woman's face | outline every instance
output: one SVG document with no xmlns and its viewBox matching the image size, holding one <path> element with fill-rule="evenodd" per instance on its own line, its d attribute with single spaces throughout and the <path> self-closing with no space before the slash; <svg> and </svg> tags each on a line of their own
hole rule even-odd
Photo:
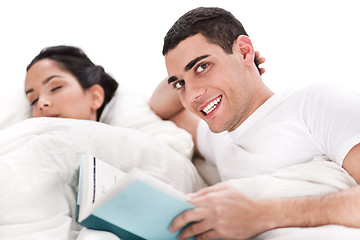
<svg viewBox="0 0 360 240">
<path fill-rule="evenodd" d="M 27 73 L 25 81 L 25 90 L 27 98 L 32 107 L 32 113 L 33 117 L 54 117 L 79 119 L 96 120 L 96 112 L 97 108 L 94 107 L 93 99 L 90 90 L 84 90 L 76 78 L 70 73 L 62 69 L 57 62 L 49 59 L 42 59 L 31 66 Z"/>
</svg>

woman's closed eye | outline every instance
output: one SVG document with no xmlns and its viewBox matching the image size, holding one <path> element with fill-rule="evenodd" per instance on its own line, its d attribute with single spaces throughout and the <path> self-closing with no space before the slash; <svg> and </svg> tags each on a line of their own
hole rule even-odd
<svg viewBox="0 0 360 240">
<path fill-rule="evenodd" d="M 52 92 L 58 91 L 57 90 L 62 88 L 63 86 L 60 85 L 60 86 L 55 87 L 51 89 L 51 93 Z"/>
<path fill-rule="evenodd" d="M 35 99 L 31 102 L 31 106 L 35 105 L 37 103 L 38 99 L 37 97 L 36 99 Z"/>
</svg>

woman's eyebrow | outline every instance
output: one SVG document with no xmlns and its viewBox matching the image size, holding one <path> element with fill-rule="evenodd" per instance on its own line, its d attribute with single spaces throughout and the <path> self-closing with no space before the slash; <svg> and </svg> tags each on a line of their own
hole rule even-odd
<svg viewBox="0 0 360 240">
<path fill-rule="evenodd" d="M 54 78 L 58 77 L 62 77 L 59 75 L 53 75 L 45 79 L 42 83 L 44 85 L 46 84 Z M 31 88 L 25 91 L 26 95 L 27 95 L 35 90 L 32 88 Z"/>
<path fill-rule="evenodd" d="M 44 86 L 46 84 L 51 80 L 56 77 L 62 77 L 59 75 L 53 75 L 45 79 L 42 83 Z"/>
<path fill-rule="evenodd" d="M 31 88 L 25 91 L 26 95 L 27 95 L 35 90 L 32 88 Z"/>
</svg>

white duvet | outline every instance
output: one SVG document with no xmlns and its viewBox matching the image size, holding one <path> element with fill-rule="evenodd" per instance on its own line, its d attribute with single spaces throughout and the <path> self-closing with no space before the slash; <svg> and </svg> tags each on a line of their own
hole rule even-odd
<svg viewBox="0 0 360 240">
<path fill-rule="evenodd" d="M 88 152 L 126 172 L 136 166 L 148 172 L 152 175 L 184 192 L 192 192 L 204 186 L 194 166 L 186 157 L 167 145 L 144 133 L 130 129 L 110 126 L 106 124 L 90 121 L 82 120 L 47 118 L 35 118 L 26 120 L 0 131 L 0 190 L 1 194 L 0 209 L 0 239 L 76 239 L 79 233 L 80 227 L 74 222 L 79 161 L 81 152 Z"/>
<path fill-rule="evenodd" d="M 0 189 L 1 193 L 0 210 L 0 239 L 77 239 L 81 227 L 74 222 L 79 161 L 80 152 L 88 152 L 121 169 L 126 172 L 135 165 L 160 179 L 185 192 L 192 192 L 204 186 L 202 181 L 190 161 L 176 150 L 146 134 L 130 129 L 111 126 L 97 122 L 81 120 L 46 118 L 27 119 L 0 132 Z M 253 198 L 285 197 L 309 195 L 330 193 L 356 185 L 355 181 L 340 167 L 324 158 L 316 158 L 311 162 L 286 168 L 270 175 L 264 175 L 230 181 L 244 193 Z M 337 226 L 324 226 L 316 228 L 287 228 L 272 230 L 260 235 L 254 239 L 341 239 L 360 239 L 360 229 Z M 115 239 L 110 235 L 91 232 L 84 239 Z"/>
<path fill-rule="evenodd" d="M 120 88 L 118 93 L 105 109 L 101 121 L 108 124 L 82 120 L 43 118 L 21 120 L 29 116 L 26 110 L 24 116 L 19 116 L 17 109 L 0 119 L 0 239 L 15 240 L 49 239 L 108 240 L 119 239 L 108 233 L 81 229 L 74 221 L 79 160 L 81 152 L 87 152 L 127 172 L 132 166 L 137 166 L 184 192 L 196 191 L 204 185 L 197 172 L 188 159 L 191 155 L 193 144 L 189 134 L 175 127 L 173 123 L 161 121 L 149 108 L 145 99 L 138 95 Z M 263 175 L 231 181 L 241 191 L 252 198 L 289 197 L 330 193 L 355 186 L 356 182 L 339 166 L 323 157 L 319 157 L 308 163 L 288 167 L 268 175 Z M 313 228 L 285 228 L 268 231 L 253 239 L 260 240 L 315 239 L 360 239 L 360 229 L 332 225 Z M 204 171 L 208 174 L 214 171 Z M 24 102 L 24 109 L 28 104 Z"/>
</svg>

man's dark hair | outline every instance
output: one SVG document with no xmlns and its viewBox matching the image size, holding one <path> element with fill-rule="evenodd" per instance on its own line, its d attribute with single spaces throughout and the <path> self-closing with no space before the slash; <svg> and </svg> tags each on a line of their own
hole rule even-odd
<svg viewBox="0 0 360 240">
<path fill-rule="evenodd" d="M 59 67 L 72 74 L 78 81 L 83 89 L 87 89 L 96 84 L 99 84 L 104 90 L 104 101 L 101 107 L 97 111 L 97 119 L 98 121 L 103 110 L 106 105 L 112 98 L 118 86 L 117 81 L 104 71 L 103 67 L 94 64 L 81 49 L 71 46 L 65 46 L 61 45 L 59 46 L 55 46 L 42 49 L 40 53 L 35 57 L 27 67 L 27 72 L 32 65 L 39 61 L 43 59 L 50 59 L 58 63 Z"/>
<path fill-rule="evenodd" d="M 221 47 L 226 53 L 233 54 L 232 47 L 238 36 L 243 35 L 248 36 L 242 24 L 229 12 L 220 8 L 213 8 L 199 7 L 188 12 L 177 20 L 168 32 L 164 39 L 163 51 L 162 52 L 164 56 L 171 50 L 175 48 L 179 43 L 187 38 L 195 35 L 199 33 L 203 35 L 208 41 Z M 257 59 L 255 56 L 254 62 L 260 72 Z"/>
</svg>

